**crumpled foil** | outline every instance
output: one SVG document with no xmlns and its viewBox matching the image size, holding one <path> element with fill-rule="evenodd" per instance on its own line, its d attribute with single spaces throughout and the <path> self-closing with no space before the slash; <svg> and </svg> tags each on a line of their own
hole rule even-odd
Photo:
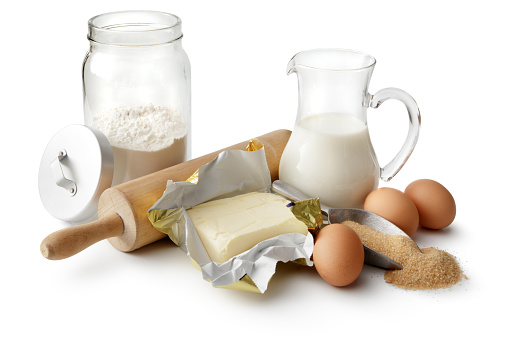
<svg viewBox="0 0 509 339">
<path fill-rule="evenodd" d="M 293 202 L 287 205 L 298 220 L 302 221 L 308 227 L 308 231 L 314 236 L 316 235 L 319 229 L 323 224 L 323 217 L 320 203 L 319 198 L 312 198 L 310 199 Z"/>
<path fill-rule="evenodd" d="M 223 264 L 211 261 L 190 219 L 185 210 L 207 201 L 225 198 L 251 192 L 270 192 L 271 184 L 270 172 L 267 165 L 263 146 L 256 138 L 248 144 L 247 151 L 231 150 L 222 152 L 212 161 L 202 166 L 187 181 L 181 182 L 168 181 L 166 189 L 162 196 L 148 211 L 148 217 L 154 227 L 160 231 L 167 234 L 174 243 L 187 253 L 194 265 L 201 270 L 203 279 L 211 282 L 213 286 L 263 293 L 267 288 L 268 283 L 275 271 L 277 262 L 295 261 L 309 266 L 313 265 L 310 259 L 313 248 L 313 238 L 310 232 L 307 236 L 297 233 L 284 234 L 261 242 L 249 250 L 234 257 Z M 312 221 L 306 223 L 309 229 L 314 229 L 320 226 Z M 309 211 L 302 203 L 298 202 L 299 210 Z M 317 204 L 315 200 L 309 199 L 310 204 Z M 313 215 L 311 219 L 321 218 Z"/>
</svg>

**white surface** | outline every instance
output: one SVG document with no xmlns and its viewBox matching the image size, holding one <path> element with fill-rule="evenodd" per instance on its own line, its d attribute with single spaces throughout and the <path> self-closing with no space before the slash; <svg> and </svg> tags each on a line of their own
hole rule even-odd
<svg viewBox="0 0 509 339">
<path fill-rule="evenodd" d="M 3 312 L 0 336 L 12 338 L 119 338 L 204 337 L 209 334 L 233 337 L 263 335 L 270 337 L 395 337 L 438 338 L 482 335 L 486 337 L 505 332 L 507 294 L 506 245 L 508 234 L 507 207 L 508 110 L 506 106 L 508 69 L 506 63 L 508 22 L 501 2 L 426 1 L 417 5 L 407 1 L 258 1 L 249 3 L 230 1 L 89 1 L 83 2 L 13 2 L 3 5 L 0 75 L 2 106 L 2 187 L 3 243 L 0 249 L 2 286 L 0 297 Z M 177 14 L 183 19 L 184 45 L 192 64 L 193 128 L 193 152 L 195 157 L 279 128 L 292 128 L 297 106 L 297 78 L 285 76 L 286 64 L 297 51 L 321 47 L 342 47 L 364 51 L 378 58 L 370 88 L 372 93 L 386 86 L 400 87 L 415 97 L 422 114 L 421 136 L 412 158 L 388 186 L 402 189 L 414 179 L 433 178 L 448 187 L 458 202 L 457 217 L 451 227 L 439 232 L 419 230 L 414 238 L 421 247 L 434 246 L 456 254 L 469 279 L 450 289 L 434 291 L 406 291 L 384 283 L 382 271 L 366 266 L 356 283 L 346 288 L 329 287 L 312 269 L 293 265 L 280 266 L 264 295 L 212 288 L 177 247 L 164 240 L 128 254 L 117 251 L 106 240 L 65 261 L 48 261 L 39 254 L 39 244 L 46 235 L 67 225 L 52 218 L 44 209 L 37 192 L 37 176 L 40 157 L 52 135 L 66 125 L 82 122 L 81 64 L 87 48 L 87 19 L 99 13 L 127 9 L 155 9 Z M 398 103 L 387 102 L 369 113 L 371 136 L 381 164 L 387 163 L 402 143 L 407 129 L 406 114 Z"/>
</svg>

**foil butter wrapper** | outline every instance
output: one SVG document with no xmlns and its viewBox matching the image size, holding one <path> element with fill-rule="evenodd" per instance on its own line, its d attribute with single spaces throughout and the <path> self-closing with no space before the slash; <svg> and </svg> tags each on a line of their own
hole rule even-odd
<svg viewBox="0 0 509 339">
<path fill-rule="evenodd" d="M 308 232 L 307 236 L 297 233 L 284 234 L 261 242 L 249 250 L 237 255 L 223 264 L 211 261 L 186 210 L 194 206 L 208 201 L 231 197 L 251 192 L 271 192 L 271 177 L 267 164 L 263 144 L 254 138 L 249 144 L 246 151 L 238 150 L 230 150 L 222 152 L 212 161 L 200 167 L 187 181 L 181 182 L 168 181 L 165 191 L 161 197 L 148 211 L 148 217 L 154 227 L 165 234 L 190 257 L 192 263 L 201 270 L 203 279 L 211 282 L 212 286 L 262 293 L 267 289 L 268 283 L 275 272 L 277 262 L 293 261 L 309 266 L 314 265 L 310 259 L 313 249 L 313 235 Z M 289 207 L 299 220 L 304 221 L 311 232 L 321 226 L 321 212 L 317 198 L 304 201 L 291 203 Z"/>
</svg>

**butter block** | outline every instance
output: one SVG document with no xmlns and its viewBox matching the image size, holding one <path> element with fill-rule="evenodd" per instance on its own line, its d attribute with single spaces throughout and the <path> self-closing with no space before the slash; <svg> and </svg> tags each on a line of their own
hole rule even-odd
<svg viewBox="0 0 509 339">
<path fill-rule="evenodd" d="M 297 219 L 286 205 L 289 201 L 275 194 L 267 193 L 252 192 L 234 197 L 207 202 L 186 210 L 211 260 L 220 263 L 225 262 L 231 258 L 249 249 L 264 240 L 283 234 L 296 232 L 306 235 L 308 231 L 306 225 Z"/>
</svg>

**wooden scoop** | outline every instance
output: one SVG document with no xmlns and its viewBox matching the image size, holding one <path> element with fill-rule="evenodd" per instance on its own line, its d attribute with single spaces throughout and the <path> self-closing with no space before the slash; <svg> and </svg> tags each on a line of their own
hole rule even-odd
<svg viewBox="0 0 509 339">
<path fill-rule="evenodd" d="M 106 239 L 117 249 L 124 252 L 129 252 L 156 241 L 165 237 L 165 234 L 155 229 L 148 219 L 148 210 L 163 194 L 168 180 L 179 181 L 185 181 L 201 166 L 211 161 L 221 152 L 225 150 L 244 150 L 249 142 L 245 141 L 222 150 L 188 161 L 105 190 L 100 197 L 98 205 L 98 220 L 86 224 L 65 228 L 49 235 L 42 242 L 40 247 L 42 255 L 48 259 L 54 260 L 65 259 L 78 253 L 96 242 Z M 264 144 L 266 158 L 272 181 L 277 180 L 280 159 L 291 133 L 287 130 L 277 130 L 257 138 Z"/>
</svg>

